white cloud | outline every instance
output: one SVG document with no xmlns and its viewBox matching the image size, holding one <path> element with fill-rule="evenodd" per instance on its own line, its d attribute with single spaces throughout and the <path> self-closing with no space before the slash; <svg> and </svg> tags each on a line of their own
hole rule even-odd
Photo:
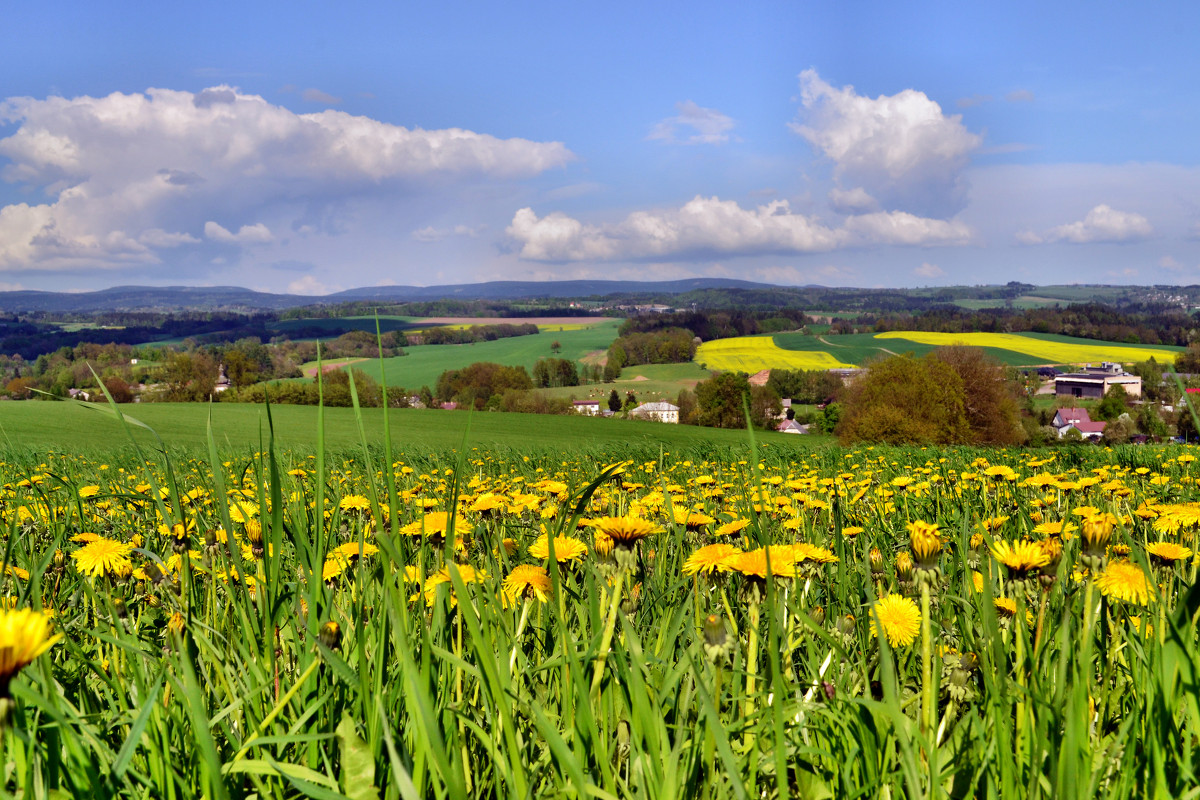
<svg viewBox="0 0 1200 800">
<path fill-rule="evenodd" d="M 1034 92 L 1024 89 L 1010 91 L 1005 96 L 1005 100 L 1011 103 L 1024 103 L 1033 102 L 1035 98 Z"/>
<path fill-rule="evenodd" d="M 450 228 L 437 228 L 429 226 L 411 232 L 411 238 L 420 242 L 436 242 L 452 236 L 461 236 L 471 238 L 476 238 L 482 230 L 486 229 L 486 225 L 470 226 L 460 224 Z"/>
<path fill-rule="evenodd" d="M 404 196 L 420 190 L 421 185 L 463 180 L 505 180 L 532 176 L 569 163 L 575 156 L 561 143 L 499 138 L 462 129 L 427 130 L 408 128 L 334 110 L 303 115 L 224 85 L 194 93 L 161 89 L 102 97 L 10 98 L 0 103 L 0 125 L 14 125 L 16 130 L 0 141 L 0 177 L 26 191 L 40 191 L 50 198 L 41 204 L 14 204 L 0 209 L 0 270 L 119 266 L 130 262 L 157 263 L 156 249 L 200 242 L 200 232 L 211 242 L 264 242 L 270 237 L 266 225 L 288 227 L 315 223 L 324 230 L 337 230 L 336 215 L 354 199 Z M 240 226 L 210 228 L 206 223 L 217 217 Z"/>
<path fill-rule="evenodd" d="M 861 187 L 845 190 L 835 187 L 828 194 L 831 208 L 838 213 L 847 214 L 861 213 L 875 211 L 879 209 L 878 201 L 874 198 Z"/>
<path fill-rule="evenodd" d="M 273 238 L 269 229 L 261 223 L 256 223 L 252 225 L 243 225 L 236 234 L 213 221 L 207 221 L 204 226 L 204 233 L 207 238 L 217 242 L 229 244 L 256 244 L 269 243 Z"/>
<path fill-rule="evenodd" d="M 691 100 L 676 103 L 677 115 L 665 119 L 656 124 L 647 137 L 651 140 L 658 140 L 672 143 L 681 142 L 687 144 L 719 144 L 727 142 L 730 137 L 729 133 L 735 125 L 734 120 L 715 109 L 700 107 Z M 689 128 L 694 132 L 689 135 L 681 135 L 681 128 Z"/>
<path fill-rule="evenodd" d="M 306 295 L 327 295 L 338 290 L 330 287 L 322 283 L 309 274 L 299 279 L 291 282 L 287 285 L 287 293 L 291 294 Z"/>
<path fill-rule="evenodd" d="M 945 276 L 945 271 L 938 266 L 929 262 L 925 262 L 912 271 L 915 276 L 933 279 Z"/>
<path fill-rule="evenodd" d="M 316 88 L 310 88 L 303 91 L 302 97 L 305 101 L 327 105 L 337 105 L 342 102 L 341 98 L 332 95 Z"/>
<path fill-rule="evenodd" d="M 1060 242 L 1068 242 L 1080 244 L 1093 243 L 1117 243 L 1144 240 L 1155 232 L 1146 217 L 1138 213 L 1118 211 L 1105 204 L 1100 204 L 1091 209 L 1083 220 L 1054 227 L 1040 234 L 1032 231 L 1022 231 L 1017 234 L 1017 240 L 1024 244 L 1038 244 Z"/>
<path fill-rule="evenodd" d="M 679 209 L 656 212 L 635 212 L 617 224 L 590 225 L 556 211 L 539 218 L 530 207 L 518 210 L 506 232 L 520 246 L 519 257 L 537 261 L 602 261 L 740 255 L 822 252 L 844 247 L 862 247 L 884 244 L 915 245 L 963 245 L 970 240 L 970 230 L 960 222 L 921 218 L 902 212 L 879 212 L 849 217 L 841 228 L 831 228 L 813 217 L 793 212 L 785 199 L 743 210 L 736 202 L 698 196 Z"/>
<path fill-rule="evenodd" d="M 170 248 L 190 244 L 199 243 L 199 239 L 187 233 L 172 233 L 154 227 L 143 232 L 137 239 L 142 243 L 153 248 Z"/>
<path fill-rule="evenodd" d="M 945 115 L 939 105 L 921 92 L 908 89 L 891 96 L 867 97 L 858 95 L 851 85 L 836 90 L 811 69 L 800 74 L 802 110 L 798 119 L 790 127 L 833 162 L 835 175 L 861 185 L 885 205 L 944 216 L 960 208 L 965 189 L 960 175 L 972 152 L 982 144 L 982 137 L 967 130 L 960 115 Z"/>
</svg>

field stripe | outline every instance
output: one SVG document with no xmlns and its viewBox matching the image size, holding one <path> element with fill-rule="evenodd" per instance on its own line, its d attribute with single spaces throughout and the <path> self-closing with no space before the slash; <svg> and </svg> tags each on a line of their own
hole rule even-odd
<svg viewBox="0 0 1200 800">
<path fill-rule="evenodd" d="M 1147 346 L 1128 346 L 1112 343 L 1080 344 L 1048 341 L 1015 334 L 991 333 L 958 333 L 894 331 L 877 334 L 874 338 L 882 340 L 905 340 L 933 346 L 945 346 L 958 344 L 989 348 L 999 348 L 1026 354 L 1043 363 L 1072 364 L 1110 361 L 1127 363 L 1155 358 L 1161 361 L 1173 362 L 1177 352 L 1166 348 Z"/>
</svg>

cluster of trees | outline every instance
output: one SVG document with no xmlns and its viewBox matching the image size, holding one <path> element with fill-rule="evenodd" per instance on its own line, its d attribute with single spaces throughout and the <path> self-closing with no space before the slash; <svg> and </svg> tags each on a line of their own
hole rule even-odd
<svg viewBox="0 0 1200 800">
<path fill-rule="evenodd" d="M 746 427 L 746 408 L 748 404 L 751 423 L 757 428 L 774 429 L 783 408 L 779 395 L 768 386 L 751 386 L 745 373 L 725 372 L 697 384 L 694 395 L 686 390 L 680 392 L 679 402 L 681 423 L 723 428 L 737 429 Z"/>
<path fill-rule="evenodd" d="M 571 317 L 594 316 L 593 312 L 584 307 L 559 300 L 540 302 L 525 301 L 444 299 L 406 302 L 356 301 L 292 308 L 279 312 L 278 319 L 334 318 L 356 316 L 371 316 L 377 313 L 381 316 L 444 317 L 497 317 L 512 318 L 535 317 Z"/>
<path fill-rule="evenodd" d="M 1028 435 L 1021 421 L 1016 382 L 1010 379 L 1002 365 L 992 360 L 981 349 L 966 347 L 938 348 L 920 359 L 910 355 L 890 357 L 874 363 L 844 391 L 841 406 L 841 417 L 836 429 L 839 439 L 846 443 L 865 441 L 899 444 L 1015 444 L 1025 441 Z"/>
<path fill-rule="evenodd" d="M 411 344 L 461 344 L 495 340 L 535 334 L 539 332 L 538 326 L 532 323 L 516 324 L 503 323 L 488 325 L 475 325 L 465 328 L 457 328 L 449 326 L 431 327 L 418 334 L 409 334 L 408 339 Z"/>
<path fill-rule="evenodd" d="M 540 388 L 580 386 L 580 375 L 576 362 L 568 359 L 554 358 L 544 358 L 538 360 L 534 366 L 532 378 L 534 385 Z"/>
<path fill-rule="evenodd" d="M 619 329 L 619 335 L 624 336 L 634 333 L 650 333 L 675 328 L 683 328 L 702 341 L 763 333 L 797 330 L 807 324 L 808 318 L 798 309 L 750 310 L 736 307 L 730 308 L 719 310 L 700 310 L 682 311 L 666 314 L 644 314 L 627 319 Z"/>
<path fill-rule="evenodd" d="M 843 382 L 840 377 L 826 370 L 796 370 L 772 369 L 767 385 L 780 397 L 789 398 L 796 404 L 816 405 L 824 403 L 836 396 L 843 387 Z"/>
<path fill-rule="evenodd" d="M 643 364 L 686 363 L 693 359 L 697 346 L 691 330 L 675 327 L 670 327 L 650 332 L 632 332 L 619 335 L 608 348 L 605 380 L 612 380 L 619 376 L 622 367 Z"/>
<path fill-rule="evenodd" d="M 477 410 L 485 409 L 494 396 L 498 400 L 501 395 L 510 390 L 527 391 L 533 389 L 533 382 L 523 366 L 509 366 L 488 362 L 476 362 L 462 369 L 446 370 L 438 379 L 435 391 L 437 398 L 443 402 L 452 401 L 462 405 L 473 404 Z"/>
</svg>

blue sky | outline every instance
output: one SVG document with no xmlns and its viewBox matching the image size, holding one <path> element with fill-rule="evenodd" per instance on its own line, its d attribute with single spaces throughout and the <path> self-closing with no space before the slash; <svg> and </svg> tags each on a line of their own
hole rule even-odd
<svg viewBox="0 0 1200 800">
<path fill-rule="evenodd" d="M 1200 174 L 1194 136 L 1200 125 L 1195 39 L 1200 7 L 1190 3 L 1028 3 L 984 4 L 829 2 L 747 3 L 466 4 L 322 3 L 95 4 L 50 2 L 6 9 L 0 50 L 0 288 L 91 289 L 120 284 L 229 284 L 305 294 L 386 283 L 423 285 L 509 279 L 736 277 L 786 284 L 900 286 L 1001 282 L 1200 283 Z"/>
</svg>

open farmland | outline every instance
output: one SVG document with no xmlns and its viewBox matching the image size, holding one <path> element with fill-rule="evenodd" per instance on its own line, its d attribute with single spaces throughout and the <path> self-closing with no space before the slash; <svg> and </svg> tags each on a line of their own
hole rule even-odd
<svg viewBox="0 0 1200 800">
<path fill-rule="evenodd" d="M 695 362 L 711 370 L 724 371 L 738 371 L 752 373 L 769 368 L 779 368 L 801 370 L 823 370 L 849 367 L 854 365 L 842 360 L 831 352 L 832 348 L 824 348 L 808 350 L 792 350 L 779 347 L 771 335 L 763 335 L 714 340 L 702 343 L 695 354 Z"/>
<path fill-rule="evenodd" d="M 1160 362 L 1173 360 L 1183 348 L 1167 346 L 1143 346 L 1045 334 L 950 333 L 895 331 L 878 334 L 814 335 L 797 333 L 742 337 L 703 343 L 695 361 L 716 370 L 737 370 L 751 373 L 768 368 L 801 369 L 825 369 L 861 365 L 885 356 L 910 352 L 920 356 L 938 347 L 959 344 L 981 347 L 1000 362 L 1010 366 L 1063 365 L 1112 361 L 1127 363 L 1155 358 Z"/>
<path fill-rule="evenodd" d="M 493 362 L 511 366 L 523 366 L 531 372 L 538 359 L 557 357 L 581 362 L 588 353 L 606 349 L 615 337 L 620 320 L 610 319 L 595 325 L 573 330 L 552 330 L 536 334 L 468 344 L 420 345 L 405 348 L 406 355 L 383 360 L 388 384 L 416 390 L 423 385 L 434 386 L 439 376 L 446 370 L 462 368 L 476 362 Z M 380 360 L 372 359 L 354 365 L 377 380 L 380 380 Z M 552 352 L 551 345 L 557 341 L 561 345 L 560 353 Z"/>
</svg>

